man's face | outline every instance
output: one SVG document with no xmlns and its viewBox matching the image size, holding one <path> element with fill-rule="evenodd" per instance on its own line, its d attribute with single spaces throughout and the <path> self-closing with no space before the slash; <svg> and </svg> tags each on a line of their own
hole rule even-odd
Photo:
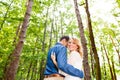
<svg viewBox="0 0 120 80">
<path fill-rule="evenodd" d="M 68 41 L 64 39 L 64 46 L 68 47 L 66 46 L 68 46 Z"/>
</svg>

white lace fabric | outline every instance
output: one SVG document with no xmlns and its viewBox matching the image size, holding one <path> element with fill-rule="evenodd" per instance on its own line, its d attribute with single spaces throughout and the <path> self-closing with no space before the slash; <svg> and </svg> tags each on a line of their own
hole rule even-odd
<svg viewBox="0 0 120 80">
<path fill-rule="evenodd" d="M 76 68 L 80 70 L 82 70 L 82 59 L 80 55 L 77 51 L 72 51 L 68 56 L 68 63 L 75 67 Z M 59 69 L 59 73 L 65 75 L 65 79 L 63 80 L 82 80 L 82 79 L 78 77 L 72 76 L 63 72 L 60 70 Z"/>
</svg>

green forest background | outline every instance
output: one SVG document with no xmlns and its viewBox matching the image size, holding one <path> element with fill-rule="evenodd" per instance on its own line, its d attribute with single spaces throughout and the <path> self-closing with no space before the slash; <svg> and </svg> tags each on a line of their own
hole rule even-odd
<svg viewBox="0 0 120 80">
<path fill-rule="evenodd" d="M 15 74 L 15 80 L 43 80 L 43 74 L 46 61 L 47 51 L 48 53 L 49 48 L 53 46 L 56 42 L 58 42 L 60 37 L 64 35 L 67 35 L 71 37 L 76 37 L 79 39 L 81 38 L 78 26 L 77 18 L 75 13 L 74 0 L 33 0 L 32 10 L 31 13 L 27 30 L 26 34 L 23 48 L 21 53 L 19 57 L 20 57 L 19 63 L 18 66 L 17 71 Z M 101 72 L 101 80 L 116 80 L 120 80 L 120 0 L 88 0 L 90 15 L 91 15 L 91 19 L 92 29 L 99 59 Z M 22 27 L 23 21 L 27 6 L 30 0 L 0 0 L 0 80 L 4 80 L 3 77 L 4 77 L 6 65 L 8 64 L 9 57 L 13 52 L 19 40 L 20 30 Z M 94 66 L 95 62 L 94 55 L 91 50 L 90 40 L 89 36 L 90 36 L 87 24 L 87 15 L 85 9 L 85 0 L 78 0 L 78 5 L 83 24 L 84 28 L 84 34 L 87 41 L 88 55 L 88 61 L 90 68 L 90 70 L 91 80 L 97 80 L 95 76 L 99 76 L 94 71 L 96 67 Z M 115 78 L 113 79 L 113 77 L 117 77 Z"/>
</svg>

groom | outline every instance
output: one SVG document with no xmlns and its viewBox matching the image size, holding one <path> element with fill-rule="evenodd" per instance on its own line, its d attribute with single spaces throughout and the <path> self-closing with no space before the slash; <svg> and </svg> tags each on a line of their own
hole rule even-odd
<svg viewBox="0 0 120 80">
<path fill-rule="evenodd" d="M 82 78 L 84 77 L 83 71 L 80 70 L 75 68 L 71 65 L 67 63 L 67 47 L 66 49 L 69 39 L 69 37 L 68 36 L 64 36 L 60 38 L 60 42 L 56 43 L 54 47 L 51 48 L 48 52 L 47 61 L 45 70 L 44 74 L 45 76 L 44 80 L 64 80 L 64 76 L 58 73 L 58 69 L 62 70 L 64 72 L 70 75 Z M 52 61 L 51 57 L 51 53 L 53 53 L 54 51 L 55 54 L 58 68 L 56 66 Z"/>
</svg>

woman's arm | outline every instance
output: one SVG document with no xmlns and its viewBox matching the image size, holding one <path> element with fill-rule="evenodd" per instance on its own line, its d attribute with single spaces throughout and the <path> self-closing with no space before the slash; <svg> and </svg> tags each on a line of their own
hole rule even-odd
<svg viewBox="0 0 120 80">
<path fill-rule="evenodd" d="M 52 53 L 51 56 L 51 58 L 53 62 L 56 66 L 57 67 L 58 67 L 56 59 L 55 53 Z"/>
</svg>

